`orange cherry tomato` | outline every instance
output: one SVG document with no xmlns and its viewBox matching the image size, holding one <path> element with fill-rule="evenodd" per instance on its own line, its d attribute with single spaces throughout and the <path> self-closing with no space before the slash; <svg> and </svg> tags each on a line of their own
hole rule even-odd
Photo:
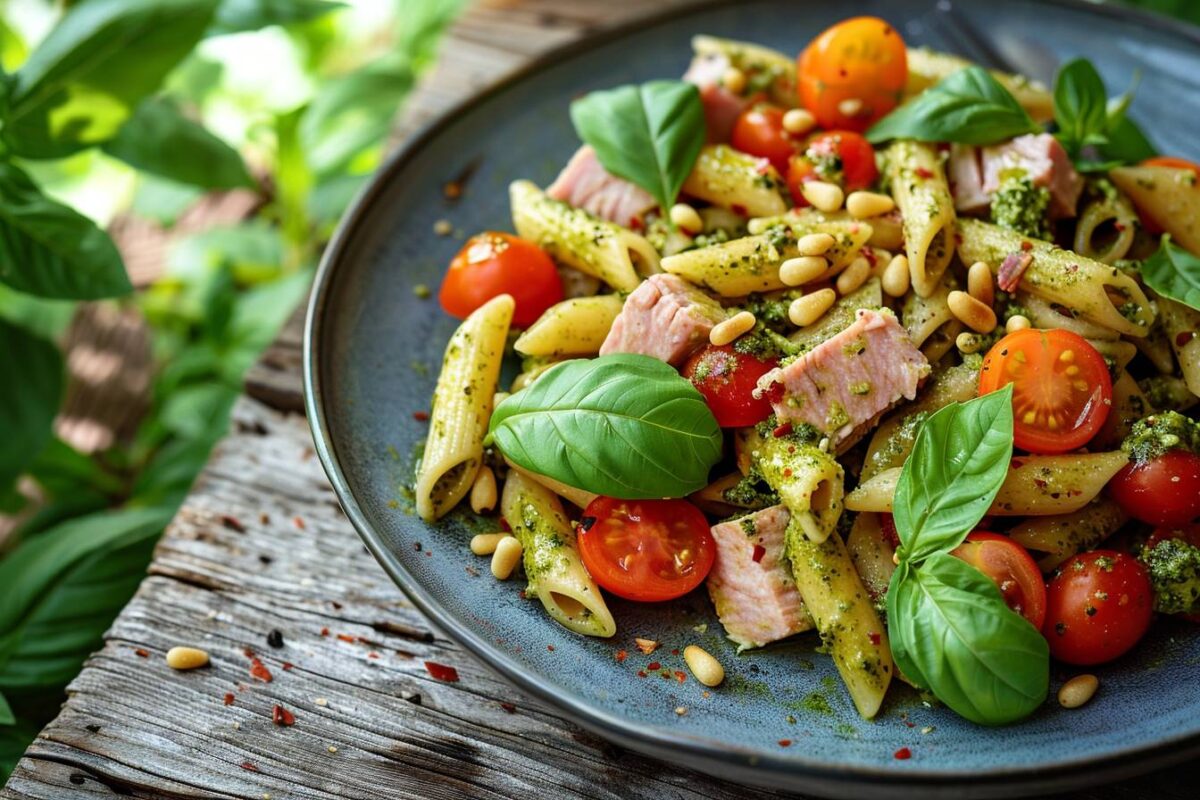
<svg viewBox="0 0 1200 800">
<path fill-rule="evenodd" d="M 768 159 L 781 175 L 787 171 L 788 158 L 797 151 L 797 143 L 783 127 L 783 109 L 769 104 L 755 104 L 743 111 L 736 120 L 731 139 L 732 146 L 736 149 L 755 156 Z"/>
<path fill-rule="evenodd" d="M 1148 167 L 1162 167 L 1176 169 L 1189 169 L 1200 178 L 1200 165 L 1183 158 L 1170 156 L 1156 156 L 1143 161 L 1139 166 Z M 1157 236 L 1164 232 L 1164 226 L 1150 216 L 1148 212 L 1138 208 L 1139 217 L 1142 224 L 1147 233 Z"/>
<path fill-rule="evenodd" d="M 800 55 L 798 61 L 798 79 L 801 104 L 812 113 L 821 127 L 863 131 L 894 108 L 902 98 L 908 75 L 906 46 L 898 31 L 889 23 L 876 17 L 861 16 L 849 19 L 832 26 L 814 39 Z"/>
<path fill-rule="evenodd" d="M 1009 608 L 1023 616 L 1040 631 L 1044 622 L 1046 607 L 1046 589 L 1038 566 L 1025 548 L 1008 537 L 996 533 L 977 531 L 969 534 L 964 542 L 950 553 L 981 571 L 996 584 Z"/>
<path fill-rule="evenodd" d="M 879 176 L 873 147 L 861 134 L 851 131 L 828 131 L 812 137 L 802 152 L 790 157 L 786 177 L 788 186 L 795 203 L 800 206 L 808 205 L 801 192 L 802 185 L 809 180 L 819 180 L 839 184 L 847 193 L 870 187 Z"/>
<path fill-rule="evenodd" d="M 1030 453 L 1046 454 L 1064 453 L 1082 447 L 1100 430 L 1110 411 L 1112 400 L 1112 382 L 1103 357 L 1084 339 L 1075 333 L 1059 329 L 1041 330 L 1029 328 L 1008 334 L 994 345 L 985 357 L 980 374 L 979 394 L 983 395 L 1013 383 L 1014 444 Z"/>
<path fill-rule="evenodd" d="M 658 602 L 677 598 L 696 588 L 707 576 L 715 560 L 716 549 L 707 520 L 701 511 L 686 500 L 624 500 L 600 495 L 587 506 L 579 523 L 577 540 L 581 558 L 596 583 L 613 594 L 635 601 Z"/>
<path fill-rule="evenodd" d="M 452 261 L 444 278 L 439 294 L 439 301 L 443 309 L 452 316 L 462 319 L 498 295 L 509 294 L 516 300 L 512 325 L 524 329 L 538 319 L 546 309 L 563 299 L 561 280 L 553 262 L 547 254 L 535 244 L 511 234 L 500 232 L 484 232 L 469 239 Z"/>
</svg>

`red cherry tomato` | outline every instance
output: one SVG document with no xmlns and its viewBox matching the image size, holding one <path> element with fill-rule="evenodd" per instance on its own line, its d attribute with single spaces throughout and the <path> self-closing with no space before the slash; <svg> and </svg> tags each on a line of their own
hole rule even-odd
<svg viewBox="0 0 1200 800">
<path fill-rule="evenodd" d="M 561 281 L 551 258 L 535 244 L 511 234 L 499 232 L 485 232 L 470 238 L 452 261 L 444 278 L 439 294 L 439 301 L 443 309 L 452 316 L 462 319 L 499 294 L 509 294 L 516 300 L 512 325 L 524 329 L 538 319 L 547 308 L 564 299 Z"/>
<path fill-rule="evenodd" d="M 908 77 L 906 45 L 898 32 L 887 22 L 879 18 L 862 16 L 845 20 L 831 27 L 814 39 L 800 55 L 798 61 L 798 79 L 801 104 L 813 114 L 821 127 L 863 131 L 894 108 L 902 98 Z"/>
<path fill-rule="evenodd" d="M 1063 564 L 1047 588 L 1047 611 L 1043 633 L 1055 658 L 1070 664 L 1089 665 L 1110 661 L 1130 650 L 1144 635 L 1150 624 L 1153 608 L 1152 588 L 1146 569 L 1132 555 L 1109 550 L 1098 550 L 1077 555 Z"/>
<path fill-rule="evenodd" d="M 813 137 L 808 141 L 802 153 L 794 154 L 789 160 L 786 176 L 788 187 L 797 205 L 804 206 L 808 204 L 801 194 L 801 185 L 810 180 L 820 180 L 839 184 L 847 193 L 868 188 L 876 181 L 878 174 L 874 150 L 870 143 L 861 135 L 852 131 L 841 130 L 824 132 Z"/>
<path fill-rule="evenodd" d="M 1146 523 L 1163 526 L 1185 525 L 1200 516 L 1200 456 L 1184 450 L 1172 450 L 1144 463 L 1130 462 L 1107 485 L 1111 495 L 1127 514 Z"/>
<path fill-rule="evenodd" d="M 736 149 L 754 156 L 768 159 L 778 172 L 783 175 L 786 171 L 789 157 L 796 152 L 798 144 L 783 127 L 784 110 L 776 106 L 765 104 L 755 104 L 740 114 L 735 123 L 731 139 L 732 146 Z"/>
<path fill-rule="evenodd" d="M 1026 549 L 1006 536 L 989 532 L 978 531 L 970 534 L 951 554 L 973 566 L 996 583 L 1010 609 L 1022 615 L 1040 631 L 1043 625 L 1046 609 L 1046 588 L 1040 570 Z"/>
<path fill-rule="evenodd" d="M 701 583 L 712 568 L 716 551 L 707 520 L 699 509 L 685 500 L 622 500 L 600 495 L 587 506 L 578 529 L 578 547 L 584 564 L 597 584 L 616 595 L 635 601 L 652 602 L 670 600 L 688 593 Z"/>
<path fill-rule="evenodd" d="M 755 399 L 752 394 L 760 377 L 778 365 L 776 360 L 764 361 L 750 355 L 737 352 L 731 345 L 717 346 L 707 345 L 690 357 L 681 370 L 681 374 L 690 380 L 704 398 L 721 427 L 741 427 L 753 425 L 765 419 L 771 412 L 770 402 L 765 398 Z"/>
<path fill-rule="evenodd" d="M 1065 330 L 1024 329 L 1007 335 L 996 343 L 985 357 L 980 375 L 979 394 L 983 395 L 1013 383 L 1014 441 L 1016 446 L 1032 453 L 1045 454 L 1063 453 L 1082 447 L 1101 429 L 1110 411 L 1112 399 L 1111 378 L 1102 356 L 1083 337 Z"/>
<path fill-rule="evenodd" d="M 1200 165 L 1183 158 L 1168 156 L 1157 156 L 1143 161 L 1139 166 L 1150 167 L 1163 167 L 1175 169 L 1189 169 L 1200 178 Z M 1138 208 L 1139 219 L 1147 233 L 1156 236 L 1164 232 L 1164 226 L 1152 217 L 1148 211 Z"/>
</svg>

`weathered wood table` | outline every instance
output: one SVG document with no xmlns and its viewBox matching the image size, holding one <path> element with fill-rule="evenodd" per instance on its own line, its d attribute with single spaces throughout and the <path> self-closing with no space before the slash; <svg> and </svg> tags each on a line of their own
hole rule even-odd
<svg viewBox="0 0 1200 800">
<path fill-rule="evenodd" d="M 569 723 L 554 709 L 512 688 L 428 624 L 384 574 L 344 518 L 313 452 L 301 409 L 300 362 L 301 317 L 298 313 L 248 378 L 247 395 L 236 405 L 231 432 L 217 450 L 159 546 L 145 582 L 107 634 L 106 643 L 69 687 L 69 701 L 28 751 L 0 796 L 7 798 L 111 797 L 230 798 L 413 798 L 456 797 L 720 798 L 774 796 L 708 778 L 621 750 Z M 544 50 L 653 6 L 636 0 L 485 0 L 461 18 L 442 47 L 443 60 L 411 101 L 401 134 Z M 1194 799 L 1200 770 L 1187 766 L 1072 796 L 1075 800 Z M 211 668 L 181 674 L 166 667 L 163 653 L 176 644 L 193 644 L 212 654 Z M 432 680 L 423 665 L 426 658 L 456 667 L 460 683 Z M 272 722 L 278 706 L 295 716 L 290 728 Z"/>
</svg>

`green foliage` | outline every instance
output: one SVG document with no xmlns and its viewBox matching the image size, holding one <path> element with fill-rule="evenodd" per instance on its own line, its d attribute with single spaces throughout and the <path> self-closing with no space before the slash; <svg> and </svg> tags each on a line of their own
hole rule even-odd
<svg viewBox="0 0 1200 800">
<path fill-rule="evenodd" d="M 62 393 L 62 358 L 52 344 L 6 322 L 0 321 L 0 386 L 6 387 L 0 393 L 0 437 L 4 441 L 0 451 L 0 488 L 8 487 L 50 439 L 52 422 Z"/>
<path fill-rule="evenodd" d="M 272 25 L 284 25 L 312 20 L 343 7 L 342 3 L 323 0 L 222 0 L 207 35 L 218 35 L 256 30 Z"/>
<path fill-rule="evenodd" d="M 1055 135 L 1081 171 L 1104 172 L 1123 163 L 1135 163 L 1155 155 L 1155 149 L 1138 127 L 1125 113 L 1133 97 L 1133 88 L 1110 103 L 1102 78 L 1091 62 L 1083 58 L 1074 60 L 1061 67 L 1056 77 L 1054 92 L 1055 121 L 1059 129 Z"/>
<path fill-rule="evenodd" d="M 1141 274 L 1146 284 L 1158 294 L 1176 301 L 1196 310 L 1200 310 L 1200 259 L 1172 243 L 1169 235 L 1164 235 L 1159 249 L 1142 263 Z"/>
</svg>

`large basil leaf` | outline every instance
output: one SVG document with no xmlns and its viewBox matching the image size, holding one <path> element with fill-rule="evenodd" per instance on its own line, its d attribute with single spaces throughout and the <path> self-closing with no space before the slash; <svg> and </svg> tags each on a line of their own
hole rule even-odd
<svg viewBox="0 0 1200 800">
<path fill-rule="evenodd" d="M 124 295 L 132 290 L 122 260 L 112 240 L 89 219 L 43 195 L 26 174 L 10 163 L 0 162 L 0 281 L 20 291 L 44 297 L 63 299 L 95 299 Z"/>
<path fill-rule="evenodd" d="M 894 495 L 894 519 L 901 541 L 900 558 L 915 563 L 934 553 L 955 548 L 986 512 L 1003 482 L 1008 470 L 1013 446 L 1012 384 L 1002 389 L 963 403 L 952 403 L 928 418 L 918 434 L 912 453 L 904 464 Z"/>
<path fill-rule="evenodd" d="M 10 726 L 16 724 L 16 718 L 7 700 L 4 695 L 0 692 L 0 726 Z"/>
<path fill-rule="evenodd" d="M 1036 124 L 1010 93 L 983 68 L 972 66 L 953 73 L 881 119 L 867 131 L 866 136 L 873 143 L 894 139 L 910 139 L 929 142 L 954 142 L 977 145 L 985 145 L 1028 133 L 1040 133 L 1043 129 Z"/>
<path fill-rule="evenodd" d="M 58 408 L 63 388 L 63 362 L 57 348 L 50 343 L 0 319 L 0 387 L 0 447 L 0 491 L 7 489 L 12 482 L 38 455 L 50 440 L 53 420 Z"/>
<path fill-rule="evenodd" d="M 1142 277 L 1146 284 L 1158 294 L 1176 301 L 1200 311 L 1200 259 L 1183 249 L 1173 244 L 1169 234 L 1163 236 L 1160 248 L 1142 263 L 1141 268 Z"/>
<path fill-rule="evenodd" d="M 271 25 L 286 25 L 313 20 L 337 9 L 344 7 L 344 3 L 321 0 L 221 0 L 212 24 L 206 35 L 218 35 L 258 30 Z"/>
<path fill-rule="evenodd" d="M 682 497 L 706 485 L 709 470 L 721 457 L 722 434 L 711 412 L 694 386 L 663 361 L 642 355 L 622 354 L 565 362 L 547 371 L 535 383 L 501 402 L 492 415 L 488 437 L 508 459 L 529 470 L 591 492 L 626 499 Z"/>
<path fill-rule="evenodd" d="M 166 74 L 193 49 L 212 19 L 218 0 L 85 0 L 72 7 L 16 73 L 3 133 L 11 149 L 22 156 L 45 158 L 63 156 L 111 138 L 130 115 L 139 101 L 157 89 Z"/>
<path fill-rule="evenodd" d="M 946 705 L 965 718 L 982 725 L 1002 725 L 1033 714 L 1046 698 L 1049 680 L 1049 657 L 1047 641 L 1025 618 L 1009 609 L 995 584 L 974 567 L 946 553 L 935 553 L 916 569 L 909 571 L 889 589 L 889 640 L 898 665 L 908 678 L 932 691 Z"/>
<path fill-rule="evenodd" d="M 575 128 L 581 139 L 595 149 L 599 161 L 609 173 L 628 180 L 649 192 L 664 210 L 670 208 L 694 164 L 705 141 L 706 124 L 699 92 L 695 85 L 681 81 L 654 81 L 637 86 L 624 86 L 610 90 L 593 92 L 572 103 L 570 111 Z"/>
<path fill-rule="evenodd" d="M 1107 93 L 1102 79 L 1092 63 L 1085 59 L 1076 59 L 1061 67 L 1057 75 L 1054 90 L 1054 112 L 1060 140 L 1069 152 L 1074 152 L 1080 147 L 1091 144 L 1105 144 L 1108 140 Z"/>
<path fill-rule="evenodd" d="M 237 151 L 196 122 L 183 115 L 174 103 L 162 97 L 153 97 L 141 102 L 130 119 L 121 127 L 115 138 L 102 145 L 105 152 L 141 170 L 187 184 L 210 189 L 224 189 L 253 186 L 253 181 Z"/>
</svg>

